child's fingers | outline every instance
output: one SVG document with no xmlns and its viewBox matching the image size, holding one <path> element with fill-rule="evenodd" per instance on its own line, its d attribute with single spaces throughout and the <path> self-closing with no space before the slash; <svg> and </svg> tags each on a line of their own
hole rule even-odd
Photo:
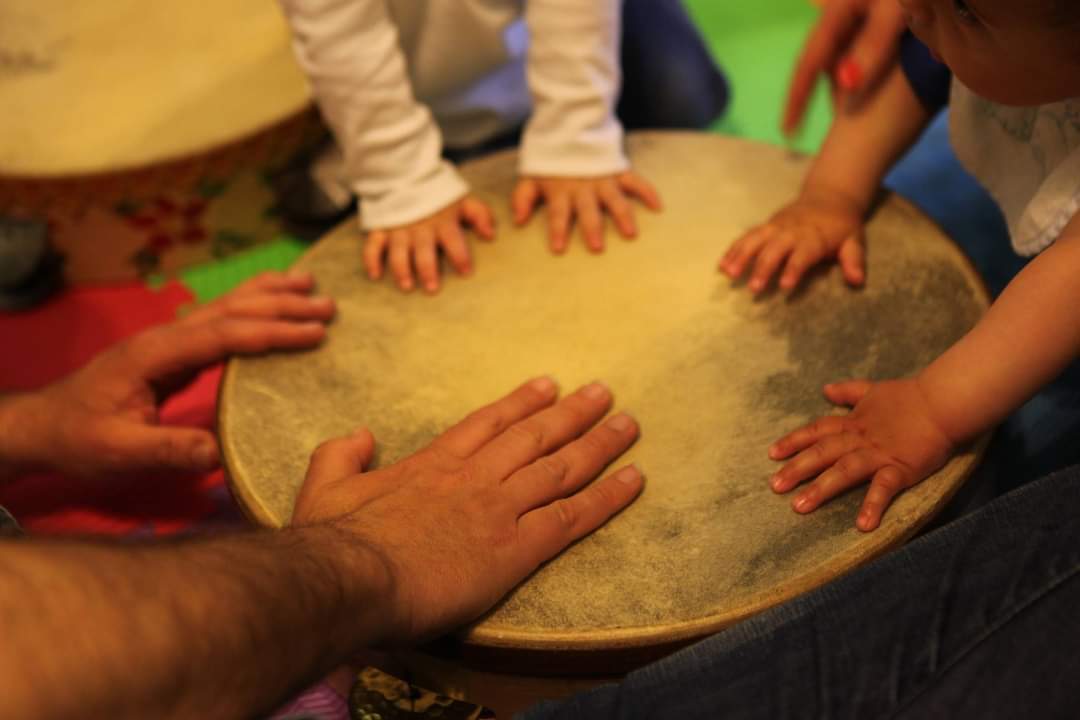
<svg viewBox="0 0 1080 720">
<path fill-rule="evenodd" d="M 567 248 L 571 214 L 571 204 L 569 194 L 562 192 L 550 193 L 546 198 L 550 247 L 556 253 L 563 253 Z"/>
<path fill-rule="evenodd" d="M 767 288 L 770 281 L 784 263 L 795 247 L 795 238 L 788 232 L 782 232 L 762 247 L 754 261 L 754 267 L 747 285 L 754 294 L 761 293 Z"/>
<path fill-rule="evenodd" d="M 750 263 L 764 244 L 770 240 L 778 231 L 771 223 L 754 228 L 735 241 L 721 261 L 721 269 L 732 279 L 737 279 L 741 277 Z"/>
<path fill-rule="evenodd" d="M 879 526 L 884 512 L 898 494 L 915 483 L 898 467 L 894 465 L 888 465 L 877 470 L 872 479 L 871 483 L 856 520 L 856 527 L 865 532 L 870 532 Z"/>
<path fill-rule="evenodd" d="M 881 467 L 883 462 L 878 453 L 868 449 L 857 449 L 841 456 L 815 480 L 798 493 L 792 502 L 793 509 L 800 513 L 810 513 L 822 504 L 853 487 L 862 483 Z"/>
<path fill-rule="evenodd" d="M 470 196 L 463 200 L 460 207 L 462 215 L 470 226 L 485 240 L 492 240 L 494 236 L 495 223 L 494 216 L 489 206 L 482 201 Z"/>
<path fill-rule="evenodd" d="M 518 181 L 511 197 L 511 206 L 515 224 L 520 225 L 525 223 L 531 215 L 540 197 L 540 187 L 536 180 L 529 178 L 525 178 Z"/>
<path fill-rule="evenodd" d="M 605 180 L 600 184 L 598 191 L 601 201 L 612 218 L 617 229 L 624 238 L 632 238 L 637 236 L 637 229 L 632 206 L 623 193 L 613 181 Z"/>
<path fill-rule="evenodd" d="M 575 192 L 575 210 L 577 217 L 577 223 L 587 247 L 591 252 L 598 253 L 603 251 L 603 240 L 604 222 L 597 195 L 591 187 L 585 187 Z"/>
<path fill-rule="evenodd" d="M 414 259 L 418 278 L 426 292 L 433 293 L 437 291 L 439 286 L 439 279 L 435 230 L 430 226 L 424 225 L 417 228 L 414 233 Z"/>
<path fill-rule="evenodd" d="M 825 256 L 825 251 L 821 244 L 804 241 L 796 245 L 787 261 L 779 283 L 781 288 L 788 291 L 795 289 L 808 270 L 822 260 Z"/>
<path fill-rule="evenodd" d="M 797 429 L 776 441 L 769 449 L 769 457 L 774 460 L 781 460 L 814 444 L 821 438 L 843 432 L 848 427 L 848 421 L 845 417 L 837 416 L 824 416 L 807 425 Z"/>
<path fill-rule="evenodd" d="M 852 286 L 859 287 L 865 282 L 865 256 L 864 245 L 860 236 L 854 235 L 844 241 L 839 248 L 838 259 L 841 269 L 846 281 Z"/>
<path fill-rule="evenodd" d="M 616 177 L 618 185 L 625 193 L 637 197 L 649 208 L 654 211 L 662 210 L 662 202 L 659 194 L 651 183 L 633 171 L 627 171 L 620 174 Z"/>
<path fill-rule="evenodd" d="M 468 275 L 472 270 L 470 255 L 467 243 L 461 227 L 457 221 L 443 222 L 438 229 L 437 241 L 444 251 L 448 260 L 459 275 Z"/>
<path fill-rule="evenodd" d="M 399 288 L 404 291 L 411 291 L 414 285 L 411 266 L 412 244 L 412 237 L 410 232 L 406 230 L 395 230 L 391 232 L 389 258 L 389 266 L 396 279 Z"/>
<path fill-rule="evenodd" d="M 824 386 L 824 393 L 828 400 L 837 405 L 853 407 L 859 403 L 872 387 L 872 382 L 865 380 L 855 380 L 837 383 L 831 383 Z"/>
<path fill-rule="evenodd" d="M 370 279 L 375 280 L 380 279 L 382 272 L 382 260 L 389 241 L 388 233 L 383 230 L 376 230 L 368 233 L 365 239 L 362 253 L 364 266 Z"/>
<path fill-rule="evenodd" d="M 858 449 L 863 441 L 858 434 L 842 432 L 823 437 L 788 461 L 770 480 L 771 488 L 778 493 L 786 493 L 804 481 L 820 474 L 846 455 Z"/>
</svg>

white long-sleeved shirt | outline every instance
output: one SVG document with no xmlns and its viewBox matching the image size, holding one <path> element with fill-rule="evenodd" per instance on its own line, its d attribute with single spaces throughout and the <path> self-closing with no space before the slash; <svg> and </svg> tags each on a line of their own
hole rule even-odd
<svg viewBox="0 0 1080 720">
<path fill-rule="evenodd" d="M 614 109 L 620 84 L 619 49 L 621 0 L 280 0 L 294 33 L 296 54 L 310 81 L 319 107 L 344 153 L 349 183 L 362 201 L 362 223 L 368 229 L 396 226 L 422 219 L 465 195 L 469 188 L 453 167 L 441 157 L 444 142 L 447 147 L 467 147 L 511 130 L 527 120 L 521 148 L 520 173 L 529 175 L 584 176 L 617 173 L 629 167 Z"/>
</svg>

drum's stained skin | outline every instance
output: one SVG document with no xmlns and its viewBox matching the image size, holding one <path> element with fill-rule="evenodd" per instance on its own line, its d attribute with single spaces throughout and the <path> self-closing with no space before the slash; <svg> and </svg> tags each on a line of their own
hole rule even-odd
<svg viewBox="0 0 1080 720">
<path fill-rule="evenodd" d="M 514 231 L 505 210 L 514 174 L 514 156 L 506 153 L 468 165 L 465 172 L 497 211 L 501 232 L 497 243 L 474 245 L 477 272 L 468 280 L 449 279 L 439 297 L 402 296 L 387 282 L 372 285 L 362 277 L 356 226 L 342 227 L 315 247 L 301 264 L 314 270 L 322 290 L 339 298 L 339 313 L 324 349 L 307 355 L 235 360 L 223 388 L 221 429 L 228 467 L 240 496 L 264 523 L 279 524 L 287 518 L 311 451 L 318 442 L 366 423 L 380 442 L 382 465 L 415 451 L 464 414 L 533 375 L 552 372 L 565 391 L 599 377 L 615 389 L 617 407 L 630 410 L 641 422 L 643 437 L 621 462 L 635 461 L 648 477 L 645 495 L 619 517 L 535 573 L 471 631 L 472 642 L 497 646 L 597 648 L 696 637 L 829 579 L 901 540 L 948 497 L 974 462 L 969 453 L 897 501 L 879 531 L 864 536 L 853 525 L 861 493 L 852 492 L 804 518 L 790 510 L 790 498 L 773 494 L 766 482 L 777 466 L 765 451 L 778 436 L 830 410 L 820 385 L 849 376 L 890 377 L 912 374 L 971 327 L 987 305 L 985 294 L 959 254 L 921 215 L 894 199 L 886 201 L 869 225 L 869 286 L 851 291 L 834 269 L 820 274 L 807 291 L 790 300 L 776 293 L 759 301 L 715 273 L 716 261 L 730 241 L 794 195 L 806 164 L 777 150 L 714 136 L 651 133 L 631 139 L 634 164 L 658 184 L 667 206 L 663 216 L 638 212 L 641 237 L 630 244 L 611 237 L 604 257 L 591 257 L 575 245 L 563 259 L 547 254 L 542 221 Z"/>
</svg>

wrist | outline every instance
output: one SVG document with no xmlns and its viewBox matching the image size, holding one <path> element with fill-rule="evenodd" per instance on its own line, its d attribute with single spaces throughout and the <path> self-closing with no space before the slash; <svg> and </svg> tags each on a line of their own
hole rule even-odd
<svg viewBox="0 0 1080 720">
<path fill-rule="evenodd" d="M 805 182 L 800 192 L 799 200 L 821 207 L 826 207 L 856 217 L 861 221 L 866 217 L 873 202 L 873 195 L 868 196 L 854 189 L 810 175 Z"/>
<path fill-rule="evenodd" d="M 913 380 L 927 410 L 928 418 L 933 425 L 949 443 L 954 448 L 960 447 L 975 438 L 983 429 L 960 421 L 964 416 L 963 412 L 958 413 L 946 404 L 941 402 L 939 398 L 948 398 L 950 394 L 939 391 L 931 366 L 918 373 Z"/>
</svg>

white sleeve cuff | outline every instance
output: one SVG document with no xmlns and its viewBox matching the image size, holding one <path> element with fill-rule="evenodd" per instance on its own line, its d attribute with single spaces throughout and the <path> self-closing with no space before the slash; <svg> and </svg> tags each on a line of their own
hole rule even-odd
<svg viewBox="0 0 1080 720">
<path fill-rule="evenodd" d="M 631 166 L 623 147 L 623 135 L 621 127 L 616 123 L 589 137 L 572 140 L 564 138 L 542 138 L 527 131 L 522 143 L 519 165 L 519 172 L 523 175 L 537 176 L 576 177 L 611 175 L 625 171 Z"/>
<path fill-rule="evenodd" d="M 418 179 L 409 178 L 408 184 L 377 196 L 360 196 L 360 226 L 366 230 L 389 228 L 408 224 L 424 219 L 465 196 L 469 190 L 468 185 L 449 162 L 441 160 L 434 171 L 424 178 Z"/>
</svg>

